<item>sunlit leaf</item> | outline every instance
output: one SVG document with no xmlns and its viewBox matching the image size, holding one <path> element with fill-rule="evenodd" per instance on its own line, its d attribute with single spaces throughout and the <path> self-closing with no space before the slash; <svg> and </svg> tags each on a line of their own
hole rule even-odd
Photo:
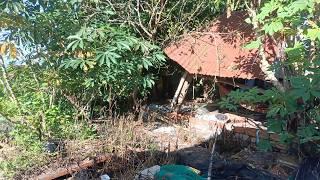
<svg viewBox="0 0 320 180">
<path fill-rule="evenodd" d="M 7 48 L 7 44 L 5 43 L 3 44 L 1 44 L 0 47 L 0 55 L 5 55 Z"/>
<path fill-rule="evenodd" d="M 244 48 L 249 49 L 255 49 L 259 48 L 261 44 L 262 44 L 260 39 L 254 41 L 252 41 L 244 46 Z"/>
<path fill-rule="evenodd" d="M 320 40 L 320 29 L 318 28 L 314 29 L 308 29 L 307 31 L 307 35 L 310 39 L 314 41 L 315 40 L 317 39 Z"/>
</svg>

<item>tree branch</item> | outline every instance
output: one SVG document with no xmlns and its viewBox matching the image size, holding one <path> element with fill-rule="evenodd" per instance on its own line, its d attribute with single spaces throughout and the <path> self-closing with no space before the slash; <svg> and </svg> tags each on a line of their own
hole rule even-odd
<svg viewBox="0 0 320 180">
<path fill-rule="evenodd" d="M 140 0 L 136 0 L 136 7 L 135 9 L 137 13 L 138 17 L 138 19 L 139 23 L 137 23 L 142 30 L 143 30 L 152 40 L 153 36 L 145 27 L 142 23 L 141 19 L 140 10 Z"/>
<path fill-rule="evenodd" d="M 9 82 L 6 69 L 3 57 L 2 56 L 1 54 L 0 57 L 0 65 L 2 72 L 2 82 L 4 85 L 4 86 L 9 94 L 11 101 L 15 103 L 19 106 L 19 103 L 15 95 Z M 20 111 L 20 108 L 19 109 Z"/>
</svg>

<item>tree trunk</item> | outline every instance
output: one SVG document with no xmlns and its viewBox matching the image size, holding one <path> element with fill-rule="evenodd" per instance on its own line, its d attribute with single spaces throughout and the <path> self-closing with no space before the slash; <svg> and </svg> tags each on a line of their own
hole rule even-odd
<svg viewBox="0 0 320 180">
<path fill-rule="evenodd" d="M 231 4 L 231 0 L 227 0 L 227 6 L 226 4 L 227 8 L 226 6 L 227 10 L 226 8 L 227 17 L 228 19 L 231 15 L 232 11 Z"/>
<path fill-rule="evenodd" d="M 12 89 L 8 79 L 7 72 L 6 70 L 4 61 L 2 56 L 0 54 L 0 63 L 2 74 L 2 78 L 1 82 L 4 86 L 5 89 L 9 95 L 9 97 L 11 100 L 11 101 L 15 103 L 19 106 L 18 100 L 17 99 Z"/>
<path fill-rule="evenodd" d="M 264 46 L 260 46 L 259 50 L 260 62 L 260 67 L 262 71 L 265 75 L 265 80 L 269 81 L 279 90 L 283 92 L 285 91 L 285 88 L 281 82 L 279 82 L 275 75 L 275 71 L 274 73 L 271 69 L 270 71 L 271 66 L 267 60 L 266 57 L 264 50 Z"/>
<path fill-rule="evenodd" d="M 260 45 L 258 54 L 259 52 L 260 62 L 260 67 L 262 71 L 265 75 L 265 79 L 266 81 L 270 81 L 277 89 L 283 92 L 285 91 L 285 88 L 283 84 L 276 78 L 275 74 L 276 73 L 271 70 L 270 71 L 271 66 L 268 61 L 267 61 L 265 52 L 264 45 Z M 261 41 L 259 42 L 263 42 L 261 36 L 261 35 L 258 30 L 259 26 L 259 24 L 257 20 L 257 17 L 256 10 L 252 8 L 248 7 L 248 5 L 247 4 L 247 8 L 250 16 L 252 20 L 253 28 L 256 32 L 256 37 L 259 37 L 256 39 Z"/>
</svg>

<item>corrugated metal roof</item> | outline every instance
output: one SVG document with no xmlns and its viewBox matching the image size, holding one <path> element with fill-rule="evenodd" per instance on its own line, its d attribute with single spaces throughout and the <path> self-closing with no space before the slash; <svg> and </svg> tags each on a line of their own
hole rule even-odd
<svg viewBox="0 0 320 180">
<path fill-rule="evenodd" d="M 235 12 L 231 17 L 227 18 L 224 16 L 219 18 L 208 28 L 198 33 L 192 33 L 187 35 L 178 41 L 172 43 L 164 50 L 168 57 L 175 61 L 191 74 L 195 74 L 225 77 L 231 77 L 248 79 L 252 79 L 256 78 L 260 79 L 264 79 L 264 75 L 259 66 L 259 59 L 257 50 L 248 50 L 243 48 L 244 45 L 254 39 L 254 33 L 251 26 L 244 21 L 247 16 L 242 12 Z M 266 49 L 267 52 L 274 52 L 274 46 L 265 46 L 271 49 Z M 268 58 L 269 62 L 273 62 L 273 55 L 269 55 Z"/>
</svg>

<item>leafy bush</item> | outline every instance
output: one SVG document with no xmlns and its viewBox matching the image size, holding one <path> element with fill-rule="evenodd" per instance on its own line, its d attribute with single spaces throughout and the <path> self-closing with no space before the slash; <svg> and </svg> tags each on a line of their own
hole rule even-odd
<svg viewBox="0 0 320 180">
<path fill-rule="evenodd" d="M 259 48 L 261 61 L 266 61 L 266 53 L 264 50 L 264 38 L 271 38 L 278 46 L 276 57 L 279 62 L 267 67 L 262 63 L 262 70 L 266 69 L 265 74 L 277 88 L 266 90 L 262 95 L 258 95 L 256 89 L 245 92 L 238 91 L 230 93 L 228 97 L 222 99 L 220 106 L 234 110 L 241 103 L 250 103 L 254 104 L 261 103 L 266 103 L 270 106 L 267 115 L 267 122 L 268 130 L 279 134 L 280 138 L 283 143 L 291 143 L 295 138 L 301 143 L 311 142 L 319 145 L 320 135 L 319 107 L 320 89 L 320 84 L 319 67 L 320 63 L 319 56 L 315 51 L 319 48 L 320 35 L 319 20 L 314 18 L 314 15 L 318 13 L 317 6 L 319 6 L 319 1 L 312 0 L 304 1 L 300 0 L 292 1 L 283 1 L 274 0 L 264 2 L 262 6 L 258 10 L 250 9 L 251 17 L 246 21 L 253 24 L 258 35 L 257 40 L 252 42 L 245 47 L 248 48 Z M 283 82 L 276 82 L 274 76 L 279 69 L 283 75 Z M 287 47 L 279 46 L 279 44 L 286 44 Z M 290 40 L 290 37 L 295 37 L 295 40 Z"/>
<path fill-rule="evenodd" d="M 34 166 L 38 167 L 43 165 L 47 162 L 46 158 L 47 154 L 42 153 L 40 149 L 37 151 L 28 151 L 21 149 L 19 150 L 17 149 L 11 152 L 12 153 L 10 157 L 5 157 L 9 159 L 7 159 L 0 161 L 0 168 L 3 174 L 5 172 L 4 177 L 8 179 L 14 179 L 17 174 L 17 173 L 25 171 L 29 168 L 33 166 Z M 11 156 L 15 155 L 14 156 L 14 157 Z"/>
<path fill-rule="evenodd" d="M 90 91 L 96 90 L 96 96 L 102 95 L 103 99 L 114 98 L 109 96 L 128 97 L 137 89 L 143 96 L 154 84 L 154 78 L 151 73 L 147 73 L 149 69 L 160 68 L 165 63 L 165 57 L 159 47 L 141 39 L 135 37 L 131 35 L 122 28 L 115 28 L 103 25 L 95 25 L 98 27 L 92 28 L 83 27 L 76 35 L 69 36 L 70 42 L 67 48 L 73 55 L 63 60 L 61 67 L 66 69 L 70 68 L 76 71 L 80 70 L 80 74 L 85 77 L 82 82 L 86 89 Z"/>
</svg>

